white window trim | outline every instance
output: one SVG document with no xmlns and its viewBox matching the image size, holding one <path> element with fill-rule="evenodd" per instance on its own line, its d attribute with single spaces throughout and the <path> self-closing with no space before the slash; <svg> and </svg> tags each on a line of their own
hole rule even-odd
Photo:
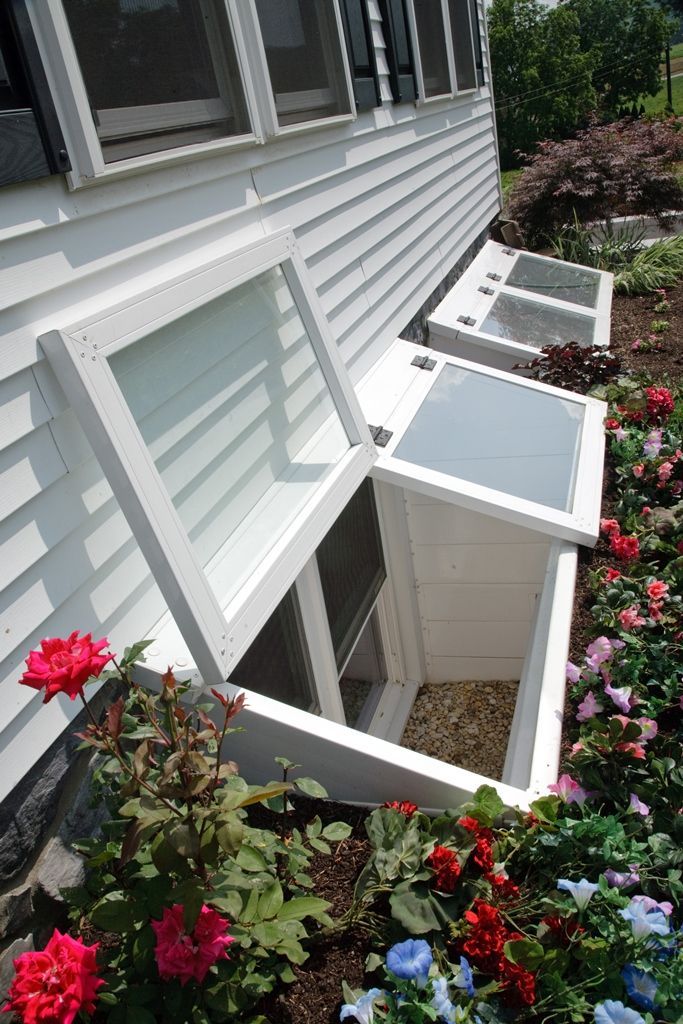
<svg viewBox="0 0 683 1024">
<path fill-rule="evenodd" d="M 291 232 L 283 231 L 168 282 L 165 288 L 153 289 L 85 321 L 44 335 L 40 340 L 54 370 L 93 447 L 202 676 L 210 685 L 224 679 L 277 605 L 377 457 L 354 392 Z M 305 512 L 289 525 L 256 566 L 247 583 L 223 608 L 213 591 L 106 359 L 114 352 L 278 264 L 282 268 L 351 446 L 306 504 Z"/>
<path fill-rule="evenodd" d="M 267 138 L 301 133 L 351 122 L 356 118 L 351 70 L 349 64 L 339 0 L 332 0 L 339 39 L 343 74 L 349 105 L 349 113 L 311 120 L 283 127 L 279 126 L 254 0 L 224 0 L 243 87 L 245 101 L 252 130 L 241 135 L 190 143 L 148 154 L 143 154 L 109 163 L 105 162 L 74 44 L 61 0 L 28 0 L 28 10 L 62 129 L 67 142 L 72 168 L 66 175 L 67 185 L 73 190 L 99 182 L 119 179 L 154 167 L 171 165 L 240 149 L 264 142 Z M 129 123 L 144 111 L 152 112 L 150 107 L 123 108 L 106 112 L 113 124 Z M 179 103 L 167 106 L 192 108 L 196 105 Z"/>
<path fill-rule="evenodd" d="M 407 0 L 407 8 L 409 28 L 412 38 L 415 61 L 415 70 L 418 88 L 418 105 L 424 105 L 468 95 L 477 91 L 478 87 L 476 83 L 476 56 L 474 52 L 473 30 L 468 8 L 469 35 L 475 69 L 475 85 L 467 89 L 459 90 L 457 84 L 456 65 L 448 0 L 441 0 L 442 19 L 446 49 L 450 90 L 433 96 L 427 96 L 425 85 L 426 78 L 425 70 L 429 65 L 429 54 L 425 55 L 424 61 L 421 50 L 414 4 L 414 0 Z"/>
<path fill-rule="evenodd" d="M 426 350 L 422 347 L 399 338 L 360 383 L 359 396 L 369 421 L 392 431 L 393 435 L 386 446 L 378 451 L 378 459 L 371 472 L 373 478 L 563 539 L 592 546 L 596 542 L 599 530 L 604 434 L 605 403 L 495 369 L 430 350 L 429 355 L 437 364 L 432 372 L 417 369 L 409 364 L 415 355 L 424 357 Z M 393 454 L 434 381 L 434 375 L 446 364 L 509 382 L 515 386 L 543 392 L 585 408 L 575 459 L 573 494 L 571 508 L 565 511 L 436 471 L 399 459 Z"/>
</svg>

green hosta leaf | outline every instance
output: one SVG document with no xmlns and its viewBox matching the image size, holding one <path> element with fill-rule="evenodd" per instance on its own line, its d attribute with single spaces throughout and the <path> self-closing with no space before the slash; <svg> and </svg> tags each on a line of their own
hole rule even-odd
<svg viewBox="0 0 683 1024">
<path fill-rule="evenodd" d="M 328 824 L 322 831 L 322 835 L 324 839 L 333 842 L 338 842 L 348 838 L 352 831 L 352 827 L 346 823 L 338 821 Z"/>
<path fill-rule="evenodd" d="M 319 918 L 332 906 L 329 902 L 317 897 L 304 896 L 294 898 L 283 904 L 277 915 L 279 920 L 301 919 L 307 916 L 315 918 Z"/>
<path fill-rule="evenodd" d="M 504 952 L 507 959 L 513 963 L 521 966 L 530 971 L 534 971 L 539 965 L 544 957 L 544 950 L 542 945 L 534 940 L 525 939 L 519 940 L 510 940 L 505 943 L 504 948 Z"/>
<path fill-rule="evenodd" d="M 259 900 L 257 913 L 262 920 L 266 921 L 275 917 L 278 913 L 283 905 L 284 900 L 282 887 L 279 881 L 274 881 L 261 895 Z"/>
<path fill-rule="evenodd" d="M 323 799 L 327 798 L 328 794 L 324 787 L 316 781 L 308 777 L 299 777 L 293 780 L 293 785 L 299 790 L 307 796 L 314 798 L 318 798 Z"/>
</svg>

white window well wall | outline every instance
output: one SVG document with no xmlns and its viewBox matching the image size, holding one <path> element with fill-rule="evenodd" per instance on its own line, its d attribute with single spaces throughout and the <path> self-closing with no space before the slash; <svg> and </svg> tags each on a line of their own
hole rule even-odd
<svg viewBox="0 0 683 1024">
<path fill-rule="evenodd" d="M 419 97 L 424 102 L 452 97 L 459 93 L 472 91 L 477 88 L 474 40 L 469 0 L 406 0 L 410 27 L 413 37 Z"/>
<path fill-rule="evenodd" d="M 547 345 L 563 345 L 572 341 L 584 346 L 609 344 L 609 326 L 613 277 L 609 273 L 512 248 L 489 241 L 429 318 L 430 345 L 436 349 L 503 369 L 508 369 L 537 357 L 541 348 Z"/>
<path fill-rule="evenodd" d="M 370 436 L 291 233 L 282 232 L 95 317 L 41 337 L 41 343 L 95 451 L 204 681 L 224 679 L 277 605 L 375 459 Z"/>
<path fill-rule="evenodd" d="M 68 147 L 73 170 L 66 177 L 72 187 L 157 164 L 263 141 L 271 136 L 350 120 L 355 114 L 352 83 L 338 0 L 274 2 L 270 0 L 179 0 L 143 6 L 132 4 L 115 13 L 104 11 L 99 3 L 83 5 L 71 0 L 29 0 L 29 12 Z"/>
</svg>

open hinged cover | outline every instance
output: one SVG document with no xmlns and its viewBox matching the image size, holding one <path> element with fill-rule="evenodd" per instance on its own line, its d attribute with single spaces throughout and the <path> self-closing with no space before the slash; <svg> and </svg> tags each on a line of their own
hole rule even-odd
<svg viewBox="0 0 683 1024">
<path fill-rule="evenodd" d="M 598 537 L 604 442 L 603 420 L 606 409 L 604 403 L 429 350 L 399 339 L 364 379 L 359 394 L 368 421 L 383 432 L 376 435 L 383 445 L 371 474 L 378 479 L 575 542 L 593 545 Z"/>
<path fill-rule="evenodd" d="M 489 241 L 429 318 L 430 333 L 441 338 L 452 339 L 462 338 L 503 349 L 520 358 L 534 358 L 543 346 L 573 341 L 583 346 L 608 344 L 613 275 L 602 271 L 512 248 Z"/>
<path fill-rule="evenodd" d="M 375 452 L 357 401 L 291 233 L 283 231 L 252 244 L 249 248 L 188 269 L 185 274 L 75 325 L 44 335 L 40 341 L 87 435 L 205 682 L 224 679 L 286 592 L 372 464 Z"/>
</svg>

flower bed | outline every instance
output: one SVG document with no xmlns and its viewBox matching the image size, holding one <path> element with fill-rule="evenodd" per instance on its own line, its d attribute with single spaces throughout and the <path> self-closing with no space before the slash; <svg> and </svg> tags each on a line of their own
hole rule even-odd
<svg viewBox="0 0 683 1024">
<path fill-rule="evenodd" d="M 230 735 L 240 704 L 221 699 L 225 719 L 219 729 L 201 706 L 190 711 L 179 702 L 184 688 L 168 673 L 158 698 L 127 680 L 129 667 L 142 652 L 134 646 L 115 667 L 129 687 L 100 723 L 92 719 L 82 739 L 102 752 L 97 798 L 107 800 L 113 815 L 102 836 L 79 845 L 91 868 L 86 888 L 71 892 L 73 939 L 56 932 L 44 950 L 19 956 L 7 1006 L 21 1020 L 70 1024 L 78 1016 L 112 1022 L 255 1020 L 267 1004 L 267 1020 L 286 1020 L 264 997 L 287 988 L 312 950 L 334 937 L 363 935 L 370 952 L 364 989 L 339 987 L 342 1020 L 505 1022 L 515 1020 L 636 1024 L 680 1020 L 683 986 L 680 924 L 683 781 L 680 726 L 683 571 L 683 401 L 666 389 L 630 380 L 607 386 L 614 493 L 614 511 L 603 523 L 605 561 L 592 570 L 594 639 L 568 667 L 576 735 L 566 772 L 528 812 L 506 813 L 494 788 L 482 787 L 469 804 L 431 819 L 405 801 L 376 809 L 366 821 L 370 849 L 349 906 L 333 916 L 311 881 L 314 859 L 331 864 L 332 851 L 350 835 L 350 826 L 314 817 L 303 826 L 290 818 L 288 794 L 293 790 L 320 797 L 321 788 L 280 757 L 281 780 L 250 787 L 219 754 L 222 740 Z M 45 700 L 82 697 L 86 678 L 103 674 L 112 660 L 105 643 L 76 633 L 30 654 L 23 683 L 45 690 Z"/>
</svg>

